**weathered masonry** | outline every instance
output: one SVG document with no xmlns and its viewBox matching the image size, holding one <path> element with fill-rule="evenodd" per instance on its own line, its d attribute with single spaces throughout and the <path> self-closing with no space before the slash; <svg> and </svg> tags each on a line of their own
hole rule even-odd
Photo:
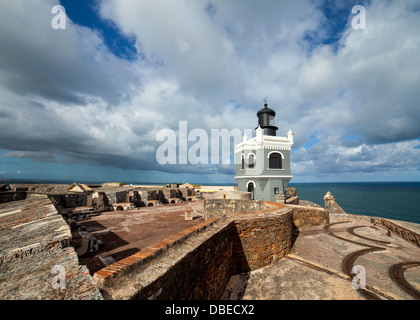
<svg viewBox="0 0 420 320">
<path fill-rule="evenodd" d="M 68 225 L 47 196 L 39 197 L 35 199 L 28 199 L 0 204 L 0 299 L 48 299 L 52 300 L 67 299 L 78 299 L 94 300 L 103 298 L 92 279 L 86 266 L 79 265 L 78 256 L 74 248 L 71 244 L 72 235 Z M 56 276 L 60 276 L 62 286 L 58 289 L 53 283 Z"/>
<path fill-rule="evenodd" d="M 202 223 L 176 234 L 125 259 L 121 260 L 102 269 L 95 273 L 93 278 L 103 294 L 105 299 L 219 299 L 232 275 L 257 269 L 271 264 L 285 256 L 292 249 L 294 229 L 299 226 L 328 223 L 328 213 L 322 209 L 302 207 L 304 211 L 277 203 L 266 202 L 266 208 L 262 210 L 243 212 L 231 212 L 219 216 L 215 215 Z"/>
<path fill-rule="evenodd" d="M 361 255 L 370 271 L 382 275 L 371 279 L 383 280 L 383 272 L 391 275 L 389 280 L 394 281 L 419 298 L 417 287 L 420 272 L 419 251 L 413 251 L 420 246 L 419 225 L 375 217 L 347 214 L 341 210 L 330 193 L 325 196 L 325 208 L 308 205 L 295 205 L 247 199 L 245 193 L 233 194 L 222 192 L 215 198 L 188 204 L 192 207 L 204 206 L 204 214 L 192 224 L 182 219 L 182 228 L 167 233 L 144 245 L 140 245 L 138 251 L 105 262 L 93 270 L 84 265 L 80 248 L 75 242 L 75 234 L 66 220 L 54 206 L 53 197 L 38 195 L 34 198 L 0 204 L 0 299 L 9 299 L 224 299 L 231 288 L 232 279 L 252 274 L 245 286 L 251 290 L 260 289 L 252 279 L 273 280 L 276 287 L 282 288 L 274 297 L 287 290 L 291 294 L 282 297 L 292 297 L 309 287 L 306 281 L 313 275 L 319 278 L 311 288 L 316 297 L 331 297 L 331 292 L 341 293 L 342 287 L 336 285 L 336 281 L 347 281 L 350 288 L 352 266 Z M 66 288 L 55 288 L 56 270 L 63 270 Z M 378 286 L 369 291 L 378 293 L 381 287 L 381 297 L 400 299 L 392 292 L 386 293 L 388 282 L 385 287 Z M 130 226 L 126 217 L 131 212 L 110 211 L 103 215 L 120 216 L 125 227 Z M 295 278 L 283 275 L 279 281 L 277 272 L 286 266 L 287 272 L 296 267 Z M 170 204 L 167 208 L 178 218 L 182 204 Z M 275 278 L 265 278 L 268 270 L 275 272 Z M 322 281 L 327 275 L 332 276 L 333 284 Z M 143 213 L 139 210 L 133 213 L 138 220 Z M 382 259 L 384 250 L 388 250 L 389 259 Z M 144 208 L 152 211 L 155 216 L 159 208 Z M 101 226 L 91 219 L 94 227 Z M 318 280 L 322 291 L 315 286 Z M 375 231 L 376 238 L 369 237 Z M 407 240 L 402 243 L 396 240 L 401 239 Z M 98 236 L 93 230 L 91 236 Z M 265 275 L 260 279 L 256 274 Z M 365 241 L 373 241 L 371 246 Z M 359 298 L 351 293 L 350 297 Z M 342 226 L 348 225 L 344 231 Z"/>
</svg>

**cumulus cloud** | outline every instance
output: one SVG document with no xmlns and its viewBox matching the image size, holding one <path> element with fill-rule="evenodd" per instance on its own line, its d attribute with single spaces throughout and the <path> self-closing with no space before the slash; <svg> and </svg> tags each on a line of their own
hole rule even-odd
<svg viewBox="0 0 420 320">
<path fill-rule="evenodd" d="M 394 179 L 399 176 L 407 178 L 416 173 L 420 168 L 420 166 L 417 160 L 420 155 L 420 141 L 414 140 L 373 145 L 363 144 L 351 147 L 345 147 L 328 139 L 320 141 L 315 147 L 308 150 L 302 147 L 295 151 L 294 160 L 292 168 L 296 176 L 304 175 L 310 181 L 321 177 L 331 180 L 345 181 L 349 178 L 353 180 L 363 174 L 373 177 L 382 177 L 392 176 Z M 333 143 L 334 147 L 329 144 Z"/>
<path fill-rule="evenodd" d="M 74 24 L 68 19 L 66 30 L 54 30 L 51 25 L 53 16 L 51 9 L 58 1 L 48 1 L 37 0 L 29 2 L 18 2 L 3 1 L 2 7 L 0 35 L 2 39 L 2 45 L 0 65 L 1 70 L 0 81 L 4 88 L 20 95 L 41 97 L 61 103 L 72 103 L 83 104 L 91 96 L 100 98 L 111 104 L 116 104 L 128 95 L 134 76 L 131 72 L 129 64 L 113 56 L 106 47 L 98 32 Z"/>
<path fill-rule="evenodd" d="M 315 101 L 325 99 L 332 101 L 337 100 L 344 117 L 337 121 L 338 126 L 349 127 L 362 135 L 366 142 L 373 143 L 383 143 L 410 139 L 414 139 L 420 136 L 420 129 L 416 124 L 420 116 L 420 109 L 418 103 L 420 96 L 420 91 L 413 89 L 420 86 L 420 77 L 415 74 L 416 66 L 420 64 L 419 48 L 420 40 L 417 31 L 420 26 L 420 17 L 418 11 L 409 9 L 417 1 L 407 2 L 396 1 L 390 2 L 372 1 L 371 5 L 366 8 L 367 14 L 367 30 L 353 30 L 349 25 L 341 38 L 339 50 L 335 53 L 327 46 L 322 46 L 316 50 L 310 60 L 305 64 L 302 75 L 302 92 Z M 330 114 L 326 114 L 327 120 Z"/>
<path fill-rule="evenodd" d="M 295 133 L 295 149 L 292 155 L 293 170 L 296 177 L 351 172 L 382 172 L 388 170 L 419 170 L 418 146 L 420 111 L 420 76 L 417 71 L 420 61 L 420 19 L 418 1 L 371 1 L 366 3 L 367 30 L 353 30 L 351 26 L 351 4 L 331 1 L 264 1 L 215 0 L 211 1 L 151 1 L 103 0 L 96 3 L 97 13 L 104 21 L 109 20 L 124 34 L 135 40 L 137 59 L 124 60 L 110 52 L 99 30 L 81 26 L 69 20 L 66 31 L 51 29 L 51 7 L 59 1 L 33 0 L 23 5 L 21 1 L 5 2 L 0 17 L 0 35 L 3 40 L 0 56 L 0 148 L 7 150 L 6 157 L 27 158 L 36 161 L 58 161 L 110 166 L 124 169 L 153 170 L 178 173 L 187 172 L 233 175 L 233 166 L 209 165 L 158 165 L 155 154 L 160 144 L 155 138 L 160 129 L 169 128 L 177 132 L 179 121 L 187 121 L 189 130 L 200 127 L 210 135 L 211 129 L 253 129 L 257 124 L 256 113 L 266 96 L 277 113 L 276 121 L 282 136 L 291 128 Z M 395 161 L 397 149 L 405 157 Z"/>
</svg>

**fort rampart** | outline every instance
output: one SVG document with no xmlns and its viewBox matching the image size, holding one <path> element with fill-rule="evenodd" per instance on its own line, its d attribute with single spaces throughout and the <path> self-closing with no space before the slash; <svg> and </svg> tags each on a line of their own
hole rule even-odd
<svg viewBox="0 0 420 320">
<path fill-rule="evenodd" d="M 236 207 L 232 205 L 231 212 L 225 211 L 197 225 L 172 236 L 129 257 L 100 270 L 94 274 L 94 279 L 106 299 L 219 299 L 232 275 L 257 269 L 271 264 L 285 256 L 291 249 L 293 241 L 293 229 L 307 225 L 324 224 L 328 222 L 328 214 L 325 210 L 316 208 L 299 208 L 271 202 L 265 202 L 266 209 L 243 212 L 235 212 Z"/>
<path fill-rule="evenodd" d="M 129 256 L 108 265 L 93 274 L 93 280 L 86 265 L 79 265 L 77 250 L 73 246 L 71 229 L 57 209 L 67 201 L 83 201 L 84 197 L 71 195 L 67 198 L 32 196 L 24 200 L 10 202 L 0 205 L 0 242 L 1 246 L 0 267 L 2 274 L 3 288 L 0 292 L 2 298 L 59 299 L 172 299 L 182 300 L 195 299 L 220 299 L 232 276 L 268 266 L 288 255 L 301 231 L 310 226 L 329 225 L 330 221 L 362 220 L 382 227 L 420 247 L 420 235 L 409 223 L 381 218 L 328 211 L 320 207 L 287 204 L 265 201 L 255 201 L 243 199 L 221 199 L 208 199 L 204 201 L 205 220 L 174 234 Z M 56 290 L 51 287 L 51 269 L 65 265 L 67 290 Z M 330 199 L 328 204 L 334 206 L 335 199 Z"/>
</svg>

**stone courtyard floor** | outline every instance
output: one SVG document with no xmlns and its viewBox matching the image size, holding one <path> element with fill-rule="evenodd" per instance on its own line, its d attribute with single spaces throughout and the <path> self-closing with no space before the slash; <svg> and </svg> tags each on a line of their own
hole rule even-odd
<svg viewBox="0 0 420 320">
<path fill-rule="evenodd" d="M 330 225 L 308 227 L 301 229 L 290 254 L 269 266 L 253 271 L 233 276 L 226 288 L 222 298 L 232 300 L 240 299 L 271 300 L 362 300 L 369 299 L 392 300 L 407 300 L 420 299 L 420 248 L 406 241 L 395 234 L 388 235 L 386 230 L 365 221 L 353 220 L 343 221 L 330 216 Z M 353 280 L 352 267 L 358 268 L 361 272 Z"/>
<path fill-rule="evenodd" d="M 91 274 L 103 268 L 107 265 L 125 258 L 149 246 L 161 241 L 170 235 L 174 234 L 204 221 L 204 213 L 203 200 L 197 201 L 186 202 L 179 204 L 168 204 L 164 206 L 157 206 L 138 208 L 137 210 L 101 212 L 101 214 L 78 220 L 79 223 L 91 234 L 97 239 L 101 240 L 103 244 L 100 250 L 91 255 L 89 253 L 79 257 L 80 264 L 88 266 Z M 188 205 L 194 209 L 194 220 L 185 220 L 185 210 Z"/>
</svg>

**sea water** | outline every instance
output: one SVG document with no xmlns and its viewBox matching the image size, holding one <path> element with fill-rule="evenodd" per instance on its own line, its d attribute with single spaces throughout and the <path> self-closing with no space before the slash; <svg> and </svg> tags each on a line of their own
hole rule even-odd
<svg viewBox="0 0 420 320">
<path fill-rule="evenodd" d="M 324 207 L 324 202 L 323 197 L 329 190 L 341 208 L 348 213 L 381 217 L 398 220 L 420 223 L 420 209 L 419 205 L 420 197 L 420 182 L 366 182 L 362 183 L 289 183 L 289 186 L 296 187 L 300 200 L 308 200 Z"/>
</svg>

